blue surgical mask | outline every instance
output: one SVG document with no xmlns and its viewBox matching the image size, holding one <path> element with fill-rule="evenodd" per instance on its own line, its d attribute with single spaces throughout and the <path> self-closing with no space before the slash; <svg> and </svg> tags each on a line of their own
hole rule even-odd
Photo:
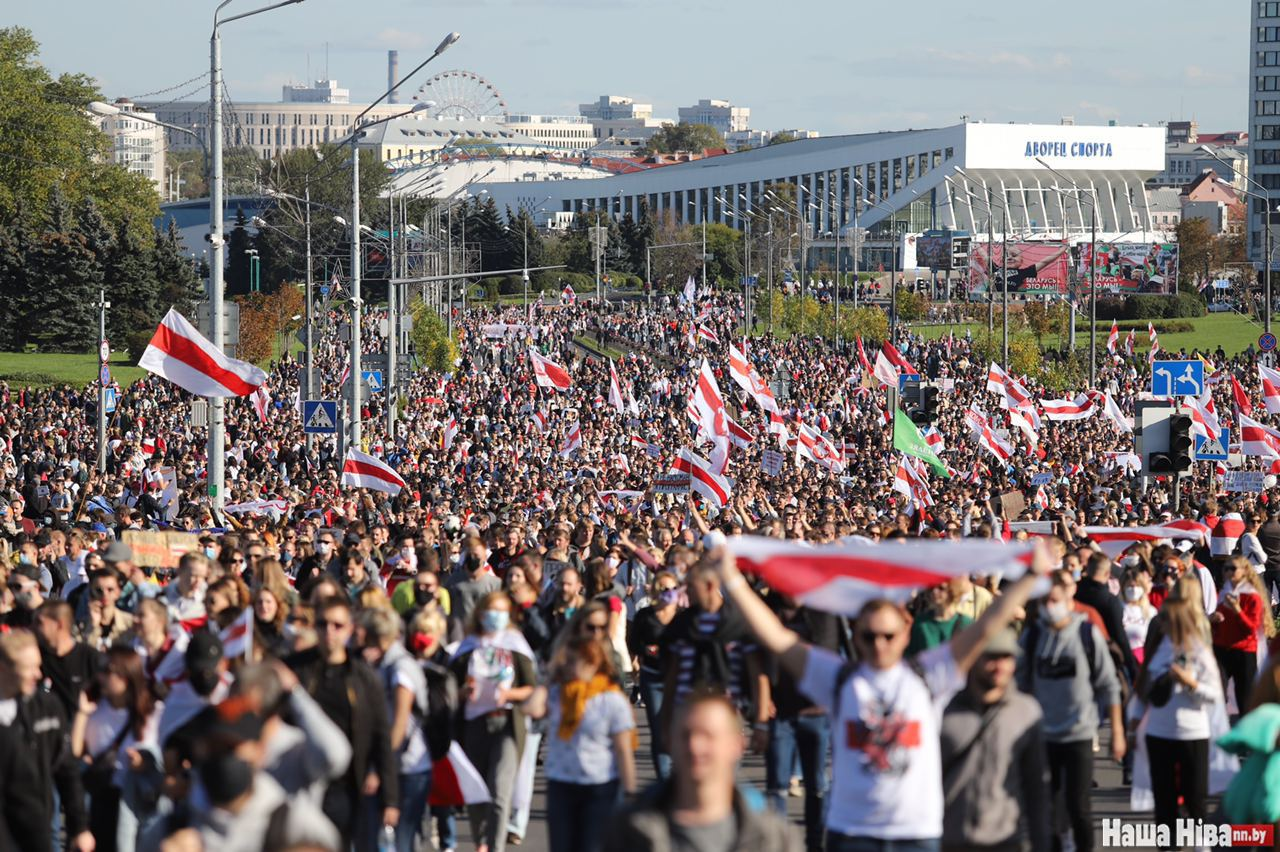
<svg viewBox="0 0 1280 852">
<path fill-rule="evenodd" d="M 660 601 L 665 605 L 677 604 L 680 599 L 680 589 L 668 589 L 660 592 L 659 597 Z"/>
<path fill-rule="evenodd" d="M 214 547 L 205 547 L 203 550 L 204 554 L 207 558 L 212 560 L 216 558 L 217 552 Z"/>
<path fill-rule="evenodd" d="M 500 632 L 506 629 L 510 622 L 510 613 L 504 610 L 493 610 L 484 610 L 480 615 L 480 624 L 485 633 L 495 633 Z"/>
</svg>

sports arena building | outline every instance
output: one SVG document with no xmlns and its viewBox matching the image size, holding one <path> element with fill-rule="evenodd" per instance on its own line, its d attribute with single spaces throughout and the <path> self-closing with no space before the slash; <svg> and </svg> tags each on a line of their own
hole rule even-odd
<svg viewBox="0 0 1280 852">
<path fill-rule="evenodd" d="M 1165 131 L 1162 127 L 995 124 L 971 122 L 942 128 L 815 138 L 626 173 L 565 180 L 517 180 L 471 183 L 466 190 L 474 194 L 484 191 L 502 207 L 571 213 L 605 209 L 613 216 L 638 215 L 644 203 L 651 214 L 687 223 L 718 222 L 740 228 L 774 184 L 793 184 L 797 216 L 808 222 L 804 236 L 817 249 L 833 247 L 839 234 L 843 258 L 855 233 L 863 234 L 862 263 L 888 262 L 887 250 L 896 243 L 900 268 L 914 268 L 914 236 L 930 230 L 965 230 L 981 241 L 989 231 L 999 241 L 1007 223 L 1010 239 L 1087 241 L 1095 208 L 1099 240 L 1145 242 L 1172 238 L 1153 226 L 1144 181 L 1165 169 Z"/>
</svg>

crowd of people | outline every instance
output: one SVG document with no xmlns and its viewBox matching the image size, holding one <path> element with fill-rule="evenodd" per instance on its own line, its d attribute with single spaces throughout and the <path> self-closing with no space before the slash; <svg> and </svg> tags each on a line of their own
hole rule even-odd
<svg viewBox="0 0 1280 852">
<path fill-rule="evenodd" d="M 546 789 L 545 838 L 553 852 L 609 850 L 1092 850 L 1095 751 L 1121 763 L 1135 806 L 1167 826 L 1180 814 L 1206 820 L 1237 765 L 1214 744 L 1236 718 L 1280 703 L 1280 667 L 1268 657 L 1280 571 L 1280 491 L 1224 492 L 1222 472 L 1203 462 L 1181 482 L 1135 476 L 1131 419 L 1149 372 L 1146 355 L 1103 357 L 1096 414 L 1071 420 L 1042 417 L 1036 399 L 1076 396 L 1016 376 L 1030 406 L 991 390 L 992 367 L 963 336 L 901 337 L 895 352 L 942 390 L 926 438 L 948 472 L 945 478 L 897 452 L 874 343 L 762 335 L 743 341 L 741 303 L 731 294 L 698 293 L 694 299 L 470 310 L 456 317 L 462 352 L 451 374 L 413 373 L 391 429 L 381 393 L 362 400 L 363 450 L 394 468 L 406 485 L 394 493 L 342 486 L 343 447 L 302 432 L 298 362 L 274 363 L 263 399 L 227 403 L 227 509 L 208 500 L 204 425 L 190 423 L 189 395 L 155 375 L 123 389 L 109 432 L 105 471 L 97 470 L 95 388 L 0 388 L 0 848 L 102 850 L 505 850 L 530 838 L 533 789 Z M 803 542 L 816 554 L 951 546 L 942 582 L 888 567 L 858 579 L 859 595 L 814 600 L 737 566 L 737 535 Z M 1204 407 L 1266 412 L 1253 359 L 1207 353 Z M 664 487 L 679 460 L 709 444 L 728 493 Z M 691 398 L 709 371 L 735 427 L 733 441 L 699 423 Z M 329 399 L 343 393 L 345 344 L 326 332 L 315 355 Z M 995 542 L 1023 556 L 1023 573 L 974 571 L 965 555 Z M 771 409 L 732 377 L 731 344 L 773 385 Z M 588 355 L 579 338 L 604 334 L 635 347 L 616 361 Z M 530 349 L 564 367 L 572 383 L 562 391 L 539 382 Z M 764 755 L 764 790 L 755 790 L 738 772 L 747 748 Z M 180 557 L 149 546 L 161 531 L 188 532 Z M 803 434 L 820 435 L 835 457 L 800 453 Z M 365 315 L 367 351 L 381 348 L 376 310 Z M 787 823 L 791 795 L 803 796 L 803 817 Z"/>
</svg>

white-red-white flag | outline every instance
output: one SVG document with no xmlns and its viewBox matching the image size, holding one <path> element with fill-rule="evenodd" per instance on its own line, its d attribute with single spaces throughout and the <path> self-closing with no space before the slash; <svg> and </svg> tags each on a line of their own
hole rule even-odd
<svg viewBox="0 0 1280 852">
<path fill-rule="evenodd" d="M 1131 328 L 1126 335 L 1125 346 L 1125 350 L 1126 356 L 1131 357 L 1133 356 L 1135 349 L 1135 331 Z"/>
<path fill-rule="evenodd" d="M 801 422 L 797 424 L 796 460 L 798 465 L 800 459 L 804 458 L 834 473 L 839 473 L 843 471 L 846 465 L 838 449 L 825 436 Z"/>
<path fill-rule="evenodd" d="M 610 381 L 610 385 L 608 401 L 619 413 L 625 415 L 627 407 L 623 397 L 621 382 L 619 378 L 614 364 L 610 362 L 609 367 Z"/>
<path fill-rule="evenodd" d="M 538 353 L 536 349 L 530 347 L 528 351 L 535 375 L 536 386 L 551 388 L 562 391 L 566 391 L 572 386 L 572 379 L 564 367 Z"/>
<path fill-rule="evenodd" d="M 531 424 L 536 431 L 541 435 L 546 433 L 548 427 L 549 419 L 548 414 L 541 410 L 535 410 L 530 414 Z"/>
<path fill-rule="evenodd" d="M 766 411 L 778 411 L 778 403 L 769 385 L 759 374 L 743 352 L 731 343 L 729 353 L 729 370 L 731 379 L 757 402 Z"/>
<path fill-rule="evenodd" d="M 1160 350 L 1157 334 L 1153 324 L 1149 320 L 1148 328 L 1150 347 L 1148 358 L 1149 362 L 1154 362 L 1157 355 Z"/>
<path fill-rule="evenodd" d="M 731 537 L 727 544 L 743 571 L 759 575 L 768 587 L 796 599 L 802 605 L 836 614 L 855 615 L 867 601 L 883 597 L 903 604 L 918 592 L 964 574 L 1002 575 L 1006 579 L 1015 579 L 1027 571 L 1034 550 L 1030 543 L 1008 543 L 970 538 L 954 541 L 909 540 L 888 545 L 854 542 L 812 546 L 805 542 L 753 536 Z"/>
<path fill-rule="evenodd" d="M 716 425 L 717 412 L 724 409 L 723 395 L 707 360 L 703 357 L 688 406 L 690 417 L 697 423 L 700 431 L 708 438 L 717 434 Z"/>
<path fill-rule="evenodd" d="M 1109 333 L 1106 345 L 1106 349 L 1112 356 L 1116 356 L 1119 339 L 1118 323 L 1114 320 Z"/>
<path fill-rule="evenodd" d="M 1260 364 L 1259 369 L 1262 396 L 1266 410 L 1270 414 L 1280 413 L 1280 371 L 1273 370 Z"/>
<path fill-rule="evenodd" d="M 700 323 L 697 326 L 697 337 L 710 343 L 717 344 L 720 342 L 718 336 L 707 326 Z"/>
<path fill-rule="evenodd" d="M 1241 451 L 1243 455 L 1267 458 L 1280 459 L 1280 432 L 1261 423 L 1244 414 L 1240 413 L 1238 418 L 1241 432 Z"/>
<path fill-rule="evenodd" d="M 250 395 L 268 380 L 265 372 L 253 364 L 228 357 L 195 329 L 184 316 L 171 308 L 161 322 L 139 361 L 139 366 L 162 377 L 195 395 L 211 398 L 223 398 Z"/>
<path fill-rule="evenodd" d="M 223 655 L 225 659 L 233 659 L 239 657 L 249 660 L 252 656 L 253 638 L 254 612 L 252 607 L 246 607 L 234 621 L 225 628 L 220 631 L 220 637 L 223 647 Z"/>
<path fill-rule="evenodd" d="M 1086 419 L 1096 414 L 1096 408 L 1093 400 L 1087 393 L 1081 393 L 1073 400 L 1061 400 L 1041 399 L 1040 404 L 1044 411 L 1046 418 L 1051 421 L 1074 421 Z"/>
<path fill-rule="evenodd" d="M 561 301 L 565 304 L 573 304 L 576 300 L 576 294 L 571 285 L 566 284 L 561 293 Z"/>
<path fill-rule="evenodd" d="M 876 360 L 873 372 L 882 384 L 897 387 L 899 374 L 918 374 L 915 370 L 891 343 L 885 342 L 882 346 Z"/>
<path fill-rule="evenodd" d="M 712 463 L 686 448 L 682 448 L 673 465 L 673 469 L 690 475 L 690 488 L 708 500 L 719 509 L 723 509 L 732 491 L 732 481 L 714 471 Z"/>
<path fill-rule="evenodd" d="M 265 384 L 258 387 L 251 395 L 251 399 L 254 409 L 262 423 L 268 423 L 271 400 L 272 398 Z"/>
<path fill-rule="evenodd" d="M 1202 435 L 1206 438 L 1217 438 L 1221 431 L 1221 426 L 1214 412 L 1199 399 L 1194 397 L 1185 397 L 1184 402 L 1193 420 L 1192 435 Z"/>
<path fill-rule="evenodd" d="M 1091 526 L 1084 527 L 1085 535 L 1109 556 L 1113 559 L 1136 542 L 1153 542 L 1165 539 L 1202 539 L 1202 533 L 1195 529 L 1186 529 L 1171 525 L 1123 527 Z"/>
<path fill-rule="evenodd" d="M 395 495 L 405 487 L 406 483 L 393 468 L 375 457 L 352 448 L 348 450 L 342 469 L 341 482 L 342 486 L 365 488 Z"/>
<path fill-rule="evenodd" d="M 489 791 L 481 775 L 467 757 L 461 746 L 455 741 L 450 743 L 447 754 L 433 759 L 431 770 L 431 783 L 427 801 L 428 805 L 435 807 L 458 807 L 485 803 L 491 800 Z"/>
<path fill-rule="evenodd" d="M 447 450 L 451 448 L 460 430 L 460 426 L 456 416 L 450 414 L 445 421 L 443 425 L 442 444 L 442 449 Z"/>
<path fill-rule="evenodd" d="M 574 422 L 562 443 L 559 452 L 559 457 L 566 458 L 582 448 L 582 437 L 579 423 Z"/>
<path fill-rule="evenodd" d="M 966 412 L 966 422 L 978 444 L 989 452 L 1002 462 L 1007 461 L 1013 454 L 1014 450 L 1012 446 L 994 430 L 989 419 L 981 412 L 971 409 Z"/>
</svg>

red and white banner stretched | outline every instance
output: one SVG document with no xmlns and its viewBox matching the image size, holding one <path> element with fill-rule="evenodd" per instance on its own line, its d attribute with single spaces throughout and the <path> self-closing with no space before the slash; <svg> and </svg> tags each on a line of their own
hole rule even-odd
<svg viewBox="0 0 1280 852">
<path fill-rule="evenodd" d="M 1170 524 L 1157 526 L 1127 527 L 1090 526 L 1083 528 L 1086 536 L 1110 557 L 1114 559 L 1136 542 L 1152 542 L 1164 539 L 1187 539 L 1198 540 L 1202 538 L 1202 534 L 1198 529 L 1184 528 Z"/>
<path fill-rule="evenodd" d="M 732 489 L 732 481 L 714 471 L 712 463 L 683 447 L 673 465 L 673 470 L 687 474 L 690 479 L 690 488 L 714 504 L 718 509 L 722 509 L 727 502 Z"/>
<path fill-rule="evenodd" d="M 1041 399 L 1040 404 L 1044 410 L 1046 418 L 1051 421 L 1075 421 L 1087 419 L 1096 413 L 1094 402 L 1087 394 L 1081 393 L 1073 400 L 1059 400 Z"/>
<path fill-rule="evenodd" d="M 561 445 L 559 452 L 560 457 L 566 458 L 582 448 L 582 438 L 580 426 L 576 421 L 570 429 Z"/>
<path fill-rule="evenodd" d="M 157 328 L 138 365 L 196 395 L 208 398 L 223 398 L 250 395 L 268 380 L 261 369 L 249 363 L 228 357 L 197 331 L 186 318 L 171 308 Z"/>
<path fill-rule="evenodd" d="M 375 457 L 351 448 L 343 462 L 341 481 L 342 486 L 364 488 L 394 495 L 399 493 L 406 485 L 405 481 L 398 475 L 394 469 Z"/>
<path fill-rule="evenodd" d="M 535 375 L 536 384 L 540 387 L 547 387 L 566 392 L 572 385 L 572 379 L 564 367 L 543 356 L 532 347 L 528 350 Z"/>
<path fill-rule="evenodd" d="M 903 604 L 917 592 L 965 574 L 1001 574 L 1007 579 L 1015 579 L 1024 573 L 1032 560 L 1032 544 L 1007 544 L 984 539 L 966 539 L 944 542 L 910 540 L 887 545 L 856 543 L 810 546 L 802 542 L 753 536 L 731 537 L 727 544 L 743 571 L 760 575 L 769 587 L 798 600 L 803 606 L 853 617 L 867 601 L 883 597 Z"/>
</svg>

